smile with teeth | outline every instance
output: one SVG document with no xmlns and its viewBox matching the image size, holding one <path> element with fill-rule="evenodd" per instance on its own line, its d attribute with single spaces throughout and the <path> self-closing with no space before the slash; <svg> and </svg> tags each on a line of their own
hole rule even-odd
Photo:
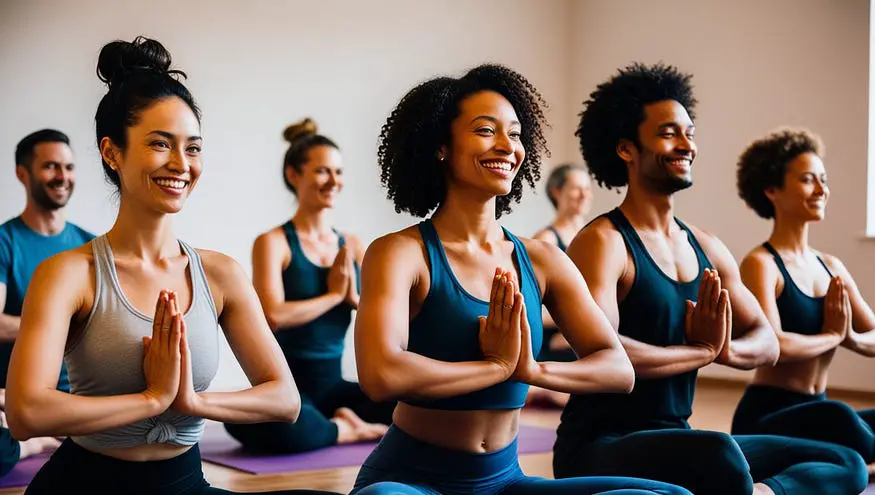
<svg viewBox="0 0 875 495">
<path fill-rule="evenodd" d="M 156 184 L 162 187 L 181 190 L 187 185 L 187 181 L 180 180 L 161 178 L 153 179 Z"/>
<path fill-rule="evenodd" d="M 486 168 L 507 171 L 511 171 L 515 165 L 513 163 L 508 161 L 502 160 L 489 160 L 487 161 L 481 161 L 481 165 Z"/>
<path fill-rule="evenodd" d="M 686 158 L 683 158 L 679 159 L 669 160 L 669 164 L 680 167 L 689 167 L 691 164 L 691 160 Z"/>
</svg>

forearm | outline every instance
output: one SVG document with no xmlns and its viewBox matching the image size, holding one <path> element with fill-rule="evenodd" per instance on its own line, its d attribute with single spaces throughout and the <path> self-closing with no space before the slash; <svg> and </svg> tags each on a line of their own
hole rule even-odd
<svg viewBox="0 0 875 495">
<path fill-rule="evenodd" d="M 778 337 L 780 349 L 779 363 L 784 363 L 807 360 L 821 355 L 837 347 L 841 342 L 841 336 L 837 334 L 827 333 L 812 335 L 806 335 L 784 331 Z"/>
<path fill-rule="evenodd" d="M 100 397 L 78 396 L 54 390 L 46 390 L 27 397 L 23 400 L 10 400 L 7 409 L 7 417 L 12 434 L 20 440 L 41 436 L 59 437 L 64 436 L 87 435 L 115 428 L 158 415 L 167 408 L 156 399 L 145 393 Z"/>
<path fill-rule="evenodd" d="M 269 381 L 245 390 L 228 392 L 203 392 L 197 394 L 197 400 L 192 415 L 220 422 L 231 423 L 250 423 L 279 422 L 283 421 L 292 422 L 296 421 L 301 407 L 300 395 L 296 392 L 293 386 L 280 381 Z"/>
<path fill-rule="evenodd" d="M 711 363 L 716 357 L 714 351 L 703 346 L 688 345 L 662 346 L 649 345 L 621 335 L 620 339 L 632 363 L 637 377 L 649 379 L 665 378 L 674 376 L 699 369 Z"/>
<path fill-rule="evenodd" d="M 332 293 L 327 293 L 315 298 L 299 301 L 287 301 L 268 309 L 266 312 L 271 327 L 275 330 L 289 330 L 294 331 L 294 327 L 300 326 L 310 322 L 321 316 L 334 307 L 342 302 L 344 296 Z"/>
<path fill-rule="evenodd" d="M 377 401 L 413 399 L 418 400 L 433 400 L 463 395 L 484 389 L 504 381 L 509 377 L 509 372 L 503 366 L 491 361 L 447 362 L 435 360 L 412 352 L 400 351 L 388 359 L 382 360 L 378 365 L 370 364 L 367 370 L 359 369 L 360 384 L 373 401 Z"/>
<path fill-rule="evenodd" d="M 585 357 L 573 362 L 546 362 L 538 363 L 540 371 L 531 382 L 531 385 L 560 392 L 580 394 L 597 393 L 628 393 L 633 389 L 635 372 L 622 349 L 605 349 L 590 354 Z"/>
<path fill-rule="evenodd" d="M 0 313 L 0 342 L 13 342 L 18 335 L 20 323 L 20 317 Z"/>
<path fill-rule="evenodd" d="M 781 353 L 780 344 L 770 326 L 756 327 L 743 336 L 729 341 L 729 351 L 725 359 L 719 363 L 741 370 L 751 370 L 763 366 L 772 366 L 777 363 Z"/>
<path fill-rule="evenodd" d="M 843 345 L 852 351 L 867 357 L 875 357 L 875 329 L 862 332 L 853 332 L 845 341 Z"/>
</svg>

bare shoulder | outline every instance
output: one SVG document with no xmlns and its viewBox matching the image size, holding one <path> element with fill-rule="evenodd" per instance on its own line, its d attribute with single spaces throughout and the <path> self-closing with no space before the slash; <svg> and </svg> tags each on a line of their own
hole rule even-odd
<svg viewBox="0 0 875 495">
<path fill-rule="evenodd" d="M 743 257 L 740 264 L 741 272 L 760 271 L 770 272 L 778 270 L 774 262 L 773 256 L 761 245 L 754 248 Z"/>
<path fill-rule="evenodd" d="M 735 264 L 735 260 L 728 248 L 717 236 L 710 232 L 691 224 L 685 223 L 688 228 L 704 251 L 706 256 L 716 265 L 718 269 L 725 269 L 727 263 Z"/>
<path fill-rule="evenodd" d="M 812 251 L 819 257 L 820 257 L 829 269 L 829 270 L 835 274 L 839 274 L 844 275 L 849 273 L 845 265 L 839 258 L 835 256 L 812 248 Z"/>
<path fill-rule="evenodd" d="M 517 237 L 522 243 L 530 259 L 535 266 L 542 266 L 546 264 L 554 263 L 558 257 L 561 261 L 567 255 L 553 243 L 548 240 L 542 239 L 535 237 L 530 238 L 524 237 Z"/>
<path fill-rule="evenodd" d="M 363 242 L 359 236 L 351 232 L 341 232 L 342 235 L 346 243 L 352 251 L 358 257 L 362 256 L 365 250 L 365 247 Z"/>
<path fill-rule="evenodd" d="M 217 251 L 205 249 L 196 249 L 200 257 L 204 271 L 208 279 L 223 286 L 229 283 L 238 283 L 242 281 L 249 283 L 243 268 L 239 262 L 233 258 L 223 253 Z"/>
<path fill-rule="evenodd" d="M 598 253 L 604 253 L 610 255 L 615 255 L 616 258 L 625 260 L 626 254 L 625 244 L 622 235 L 608 218 L 601 217 L 594 220 L 578 232 L 569 245 L 568 250 L 569 255 L 573 258 L 587 252 Z"/>
<path fill-rule="evenodd" d="M 280 225 L 258 235 L 256 238 L 254 243 L 256 247 L 271 247 L 278 246 L 281 244 L 287 244 L 285 231 L 282 225 Z"/>
<path fill-rule="evenodd" d="M 365 260 L 390 260 L 395 257 L 402 261 L 407 261 L 412 258 L 423 258 L 424 247 L 424 243 L 417 226 L 411 226 L 401 230 L 386 234 L 377 238 L 368 246 L 365 256 Z"/>
<path fill-rule="evenodd" d="M 49 257 L 44 260 L 39 264 L 34 272 L 32 279 L 41 278 L 54 278 L 61 279 L 62 283 L 71 280 L 79 280 L 78 277 L 89 276 L 94 262 L 94 258 L 90 242 L 70 250 L 64 251 Z"/>
</svg>

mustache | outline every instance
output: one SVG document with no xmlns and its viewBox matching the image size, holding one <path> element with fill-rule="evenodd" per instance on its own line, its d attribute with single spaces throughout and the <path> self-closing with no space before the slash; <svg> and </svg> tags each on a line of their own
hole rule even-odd
<svg viewBox="0 0 875 495">
<path fill-rule="evenodd" d="M 60 180 L 53 180 L 46 183 L 47 188 L 48 187 L 55 187 L 67 185 L 68 186 L 71 184 L 70 181 Z"/>
</svg>

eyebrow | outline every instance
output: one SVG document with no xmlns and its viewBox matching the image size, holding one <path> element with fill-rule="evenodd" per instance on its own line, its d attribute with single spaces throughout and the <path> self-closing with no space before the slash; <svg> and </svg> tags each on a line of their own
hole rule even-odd
<svg viewBox="0 0 875 495">
<path fill-rule="evenodd" d="M 171 140 L 175 139 L 177 137 L 173 134 L 165 131 L 158 130 L 154 130 L 147 133 L 147 135 L 152 134 L 156 134 Z M 201 141 L 203 137 L 194 135 L 196 136 L 189 136 L 186 141 Z"/>
<path fill-rule="evenodd" d="M 485 115 L 481 115 L 481 116 L 476 117 L 471 121 L 472 123 L 476 121 L 481 119 L 490 121 L 497 124 L 499 123 L 499 120 L 493 117 Z M 519 121 L 514 120 L 509 123 L 512 125 L 520 125 Z"/>
<path fill-rule="evenodd" d="M 657 128 L 660 130 L 667 128 L 680 128 L 683 126 L 682 125 L 676 122 L 669 122 L 661 125 Z M 695 124 L 691 123 L 687 126 L 687 129 L 695 129 Z"/>
</svg>

